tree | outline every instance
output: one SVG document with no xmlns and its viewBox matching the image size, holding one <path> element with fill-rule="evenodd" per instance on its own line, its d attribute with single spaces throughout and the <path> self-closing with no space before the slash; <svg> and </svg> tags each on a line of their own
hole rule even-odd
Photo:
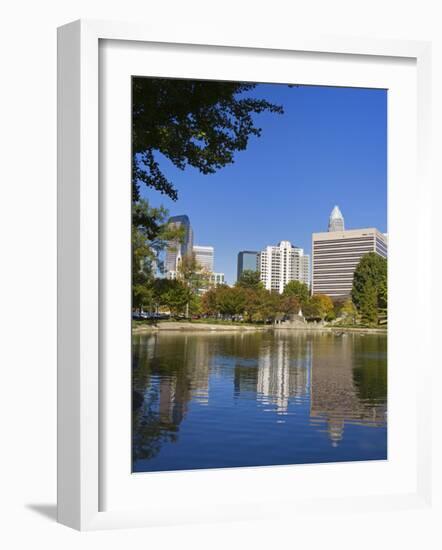
<svg viewBox="0 0 442 550">
<path fill-rule="evenodd" d="M 189 304 L 189 311 L 191 315 L 200 316 L 203 312 L 203 308 L 202 297 L 197 294 L 193 294 L 191 298 Z"/>
<path fill-rule="evenodd" d="M 379 324 L 386 324 L 388 320 L 388 294 L 387 279 L 387 275 L 385 272 L 385 276 L 381 278 L 378 287 L 378 320 Z"/>
<path fill-rule="evenodd" d="M 132 139 L 133 161 L 132 185 L 134 201 L 139 199 L 139 187 L 141 183 L 157 190 L 174 200 L 177 200 L 177 191 L 173 184 L 163 173 L 158 162 L 158 154 L 162 155 L 182 171 L 188 166 L 194 167 L 204 174 L 210 174 L 225 166 L 234 162 L 234 152 L 246 150 L 250 136 L 260 136 L 262 130 L 254 124 L 253 115 L 267 111 L 273 113 L 283 113 L 282 107 L 271 103 L 265 100 L 252 97 L 247 93 L 254 90 L 257 84 L 247 83 L 207 81 L 138 77 L 133 79 L 132 96 Z"/>
<path fill-rule="evenodd" d="M 358 316 L 358 312 L 355 306 L 350 298 L 346 299 L 340 308 L 339 315 L 352 324 L 356 324 Z"/>
<path fill-rule="evenodd" d="M 180 280 L 170 280 L 164 289 L 161 299 L 162 304 L 167 305 L 169 308 L 172 315 L 180 315 L 186 313 L 187 315 L 188 306 L 191 299 L 191 295 L 188 287 Z"/>
<path fill-rule="evenodd" d="M 190 300 L 203 289 L 207 287 L 209 279 L 209 273 L 205 271 L 196 259 L 195 253 L 191 253 L 182 257 L 181 261 L 178 266 L 178 271 L 177 275 L 180 281 L 188 288 L 189 294 L 189 299 L 186 308 L 186 318 L 189 314 Z"/>
<path fill-rule="evenodd" d="M 309 300 L 310 296 L 309 290 L 307 285 L 300 281 L 294 280 L 287 283 L 284 288 L 283 292 L 284 296 L 292 296 L 296 298 L 303 309 Z"/>
<path fill-rule="evenodd" d="M 236 284 L 236 286 L 243 288 L 256 289 L 263 288 L 262 282 L 260 278 L 260 272 L 252 270 L 244 270 L 241 275 Z"/>
<path fill-rule="evenodd" d="M 224 315 L 232 316 L 237 315 L 241 315 L 244 311 L 246 303 L 246 293 L 239 287 L 230 287 L 226 285 L 221 285 L 216 288 L 216 292 L 217 300 L 216 298 L 218 312 Z"/>
<path fill-rule="evenodd" d="M 152 265 L 154 260 L 154 256 L 149 246 L 149 241 L 134 225 L 132 228 L 132 307 L 140 310 L 148 304 L 150 298 L 148 288 L 153 280 L 153 269 Z"/>
<path fill-rule="evenodd" d="M 197 262 L 195 253 L 192 252 L 182 257 L 179 263 L 177 273 L 178 271 L 178 277 L 190 288 L 193 293 L 195 293 L 202 289 L 207 287 L 209 278 L 209 273 L 205 271 L 201 265 Z"/>
<path fill-rule="evenodd" d="M 174 281 L 164 278 L 158 278 L 153 281 L 152 288 L 153 297 L 152 301 L 155 309 L 158 313 L 161 307 L 168 306 L 166 298 L 167 294 L 173 285 Z"/>
<path fill-rule="evenodd" d="M 315 318 L 323 320 L 327 318 L 334 310 L 333 302 L 329 296 L 322 294 L 314 294 L 311 298 L 305 307 L 305 316 L 309 318 Z"/>
<path fill-rule="evenodd" d="M 211 316 L 219 313 L 218 305 L 217 301 L 218 287 L 214 287 L 205 292 L 202 297 L 201 309 L 203 314 Z"/>
<path fill-rule="evenodd" d="M 372 326 L 376 325 L 378 320 L 377 301 L 377 290 L 374 281 L 369 277 L 364 284 L 364 290 L 361 295 L 359 302 L 359 312 L 361 316 L 362 323 L 366 325 Z"/>
<path fill-rule="evenodd" d="M 282 317 L 281 306 L 281 301 L 280 294 L 276 292 L 272 292 L 265 289 L 258 292 L 258 305 L 257 310 L 255 314 L 255 320 L 263 321 L 264 322 L 269 321 L 274 322 L 278 317 Z"/>
<path fill-rule="evenodd" d="M 361 316 L 362 320 L 365 324 L 374 325 L 378 324 L 381 320 L 386 320 L 386 315 L 388 303 L 387 290 L 387 260 L 374 252 L 370 252 L 362 257 L 355 271 L 353 280 L 352 293 L 352 300 Z"/>
<path fill-rule="evenodd" d="M 280 311 L 286 315 L 293 315 L 298 313 L 301 308 L 300 303 L 298 299 L 295 295 L 288 295 L 282 294 L 280 298 Z"/>
<path fill-rule="evenodd" d="M 249 322 L 262 321 L 262 317 L 260 313 L 260 309 L 262 301 L 262 296 L 266 291 L 261 285 L 257 288 L 242 288 L 245 297 L 245 301 L 244 316 Z"/>
<path fill-rule="evenodd" d="M 168 213 L 165 208 L 151 208 L 147 200 L 140 200 L 133 204 L 132 215 L 132 306 L 139 309 L 151 305 L 153 296 L 152 287 L 156 271 L 162 267 L 159 258 L 160 252 L 166 248 L 168 241 L 182 239 L 182 230 L 172 227 L 167 223 Z"/>
<path fill-rule="evenodd" d="M 147 284 L 136 284 L 131 288 L 133 289 L 132 296 L 132 307 L 140 311 L 141 309 L 145 308 L 152 309 L 153 299 L 153 291 L 151 287 Z"/>
</svg>

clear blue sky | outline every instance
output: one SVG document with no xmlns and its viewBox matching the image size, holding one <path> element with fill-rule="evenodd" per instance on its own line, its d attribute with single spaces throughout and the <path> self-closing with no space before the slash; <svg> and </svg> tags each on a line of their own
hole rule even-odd
<svg viewBox="0 0 442 550">
<path fill-rule="evenodd" d="M 189 216 L 195 235 L 194 244 L 215 246 L 215 270 L 225 273 L 227 282 L 231 284 L 236 280 L 237 253 L 241 250 L 258 250 L 287 239 L 310 254 L 312 232 L 326 231 L 330 212 L 335 204 L 339 205 L 345 219 L 346 228 L 376 227 L 383 232 L 387 232 L 387 92 L 383 90 L 305 86 L 291 88 L 278 84 L 259 84 L 253 92 L 253 96 L 265 98 L 284 107 L 284 115 L 264 113 L 255 117 L 256 124 L 262 128 L 262 137 L 250 139 L 248 149 L 236 154 L 235 163 L 222 169 L 215 174 L 206 176 L 191 168 L 181 172 L 165 159 L 160 159 L 163 171 L 172 180 L 179 192 L 178 202 L 174 202 L 155 191 L 142 189 L 142 193 L 154 207 L 162 203 L 172 215 L 185 214 Z"/>
</svg>

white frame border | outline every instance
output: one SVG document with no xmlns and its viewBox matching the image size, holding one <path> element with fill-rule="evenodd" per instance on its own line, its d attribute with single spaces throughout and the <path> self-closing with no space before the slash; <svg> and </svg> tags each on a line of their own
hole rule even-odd
<svg viewBox="0 0 442 550">
<path fill-rule="evenodd" d="M 154 27 L 129 23 L 80 20 L 58 28 L 58 522 L 80 530 L 126 527 L 152 526 L 153 521 L 142 511 L 99 512 L 99 377 L 100 373 L 99 352 L 99 148 L 98 114 L 99 110 L 99 40 L 103 39 L 282 50 L 414 58 L 417 64 L 418 98 L 418 178 L 425 197 L 424 203 L 430 206 L 433 191 L 430 178 L 431 62 L 431 43 L 344 37 L 282 37 L 268 45 L 264 36 L 253 40 L 235 37 L 215 39 L 203 36 L 203 31 L 190 37 L 187 30 L 165 32 Z M 404 496 L 396 495 L 340 500 L 339 510 L 345 512 L 357 508 L 363 511 L 422 506 L 431 503 L 431 442 L 430 433 L 431 405 L 427 395 L 430 387 L 430 365 L 422 368 L 418 391 L 418 488 L 415 494 Z M 419 300 L 430 318 L 431 270 L 429 239 L 422 239 L 427 242 L 420 271 L 422 282 Z M 313 501 L 304 505 L 304 512 L 320 512 L 330 506 L 330 502 Z M 425 236 L 430 237 L 431 217 L 421 221 Z M 431 349 L 431 333 L 422 331 L 426 346 Z M 251 509 L 248 517 L 262 516 L 262 511 Z M 204 518 L 193 518 L 197 522 Z"/>
</svg>

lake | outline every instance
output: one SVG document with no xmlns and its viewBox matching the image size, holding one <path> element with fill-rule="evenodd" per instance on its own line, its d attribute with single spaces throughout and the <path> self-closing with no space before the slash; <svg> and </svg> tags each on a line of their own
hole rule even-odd
<svg viewBox="0 0 442 550">
<path fill-rule="evenodd" d="M 133 472 L 141 472 L 365 460 L 387 459 L 387 335 L 268 330 L 248 332 L 196 332 L 166 331 L 133 336 Z"/>
</svg>

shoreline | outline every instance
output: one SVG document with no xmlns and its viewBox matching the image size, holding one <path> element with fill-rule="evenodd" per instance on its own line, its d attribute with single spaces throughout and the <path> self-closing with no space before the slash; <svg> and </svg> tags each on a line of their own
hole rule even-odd
<svg viewBox="0 0 442 550">
<path fill-rule="evenodd" d="M 236 325 L 205 323 L 179 322 L 159 322 L 154 325 L 144 325 L 132 327 L 132 333 L 133 335 L 157 332 L 179 331 L 206 332 L 258 332 L 270 330 L 281 331 L 293 331 L 297 332 L 322 333 L 326 332 L 330 333 L 383 334 L 387 335 L 387 329 L 379 328 L 347 327 L 325 326 L 294 326 L 272 325 Z"/>
<path fill-rule="evenodd" d="M 214 331 L 224 332 L 228 331 L 232 332 L 247 331 L 247 332 L 268 330 L 274 327 L 270 326 L 235 325 L 203 323 L 181 322 L 159 322 L 154 325 L 145 325 L 134 327 L 132 327 L 132 334 L 140 334 L 152 332 L 175 331 L 187 331 L 216 332 Z"/>
</svg>

